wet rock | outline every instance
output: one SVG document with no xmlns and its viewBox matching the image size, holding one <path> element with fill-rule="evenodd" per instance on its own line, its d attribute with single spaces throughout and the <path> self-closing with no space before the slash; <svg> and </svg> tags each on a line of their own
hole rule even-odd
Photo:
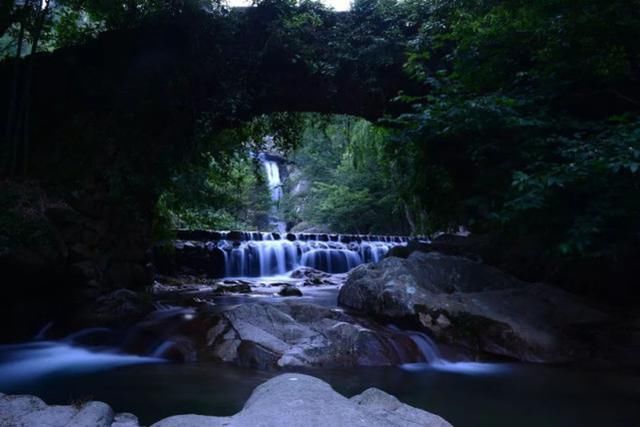
<svg viewBox="0 0 640 427">
<path fill-rule="evenodd" d="M 107 294 L 100 296 L 94 303 L 89 305 L 81 312 L 80 317 L 83 323 L 91 325 L 120 326 L 132 324 L 141 319 L 154 310 L 154 306 L 148 298 L 143 297 L 143 295 L 127 289 L 118 289 Z"/>
<path fill-rule="evenodd" d="M 281 303 L 253 303 L 236 306 L 222 313 L 216 325 L 207 332 L 208 353 L 220 360 L 238 365 L 265 369 L 287 366 L 382 366 L 423 360 L 413 341 L 407 340 L 403 345 L 409 350 L 401 355 L 394 344 L 396 338 L 392 333 L 378 329 L 375 325 L 365 324 L 339 311 L 299 301 L 285 301 Z"/>
<path fill-rule="evenodd" d="M 225 281 L 216 287 L 216 292 L 229 293 L 251 293 L 252 291 L 251 287 L 248 283 L 239 281 L 228 283 L 231 281 Z"/>
<path fill-rule="evenodd" d="M 302 291 L 295 286 L 293 285 L 284 285 L 278 293 L 278 295 L 286 297 L 299 297 L 303 296 L 303 295 Z"/>
<path fill-rule="evenodd" d="M 244 232 L 240 231 L 231 231 L 227 233 L 226 238 L 228 240 L 236 241 L 240 241 L 247 240 L 246 238 L 246 234 Z"/>
<path fill-rule="evenodd" d="M 276 377 L 262 384 L 255 389 L 241 411 L 232 417 L 207 417 L 192 415 L 175 416 L 160 421 L 151 427 L 214 426 L 242 427 L 311 426 L 396 427 L 451 427 L 449 423 L 436 415 L 403 404 L 394 397 L 376 389 L 370 389 L 359 395 L 349 399 L 335 392 L 329 384 L 311 376 L 299 374 L 285 374 Z"/>
<path fill-rule="evenodd" d="M 440 341 L 460 345 L 476 353 L 506 356 L 526 361 L 543 362 L 560 362 L 578 359 L 587 356 L 587 346 L 573 332 L 582 325 L 600 322 L 606 318 L 602 313 L 585 305 L 572 295 L 545 285 L 522 282 L 492 267 L 460 257 L 449 256 L 434 252 L 414 252 L 406 259 L 390 257 L 379 263 L 359 266 L 351 272 L 347 281 L 340 291 L 338 300 L 340 305 L 385 318 L 410 319 L 430 332 Z"/>
<path fill-rule="evenodd" d="M 326 278 L 331 276 L 331 274 L 309 267 L 300 267 L 292 272 L 290 275 L 291 278 L 300 279 L 321 279 Z"/>
</svg>

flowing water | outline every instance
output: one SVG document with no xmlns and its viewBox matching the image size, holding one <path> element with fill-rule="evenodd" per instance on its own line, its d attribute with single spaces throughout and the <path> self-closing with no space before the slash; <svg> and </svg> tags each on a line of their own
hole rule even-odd
<svg viewBox="0 0 640 427">
<path fill-rule="evenodd" d="M 0 346 L 0 392 L 15 394 L 35 394 L 50 404 L 68 404 L 73 401 L 90 399 L 106 401 L 116 410 L 135 413 L 143 423 L 150 424 L 167 416 L 184 413 L 225 416 L 239 411 L 254 387 L 283 371 L 260 371 L 211 362 L 173 363 L 165 359 L 171 354 L 175 343 L 169 340 L 149 339 L 149 331 L 155 329 L 169 334 L 194 319 L 194 309 L 169 307 L 153 313 L 136 327 L 122 333 L 103 328 L 86 329 L 56 341 L 43 340 L 51 326 L 47 325 L 32 343 Z M 451 362 L 442 357 L 435 342 L 419 332 L 403 331 L 389 324 L 390 331 L 410 337 L 421 351 L 423 361 L 392 367 L 296 370 L 324 379 L 343 395 L 352 396 L 370 387 L 377 387 L 394 395 L 406 403 L 441 415 L 458 427 L 497 426 L 536 426 L 628 427 L 637 425 L 640 405 L 640 371 L 589 370 L 576 368 L 510 363 Z M 337 290 L 319 289 L 305 297 L 316 303 L 335 307 Z M 221 296 L 217 305 L 231 305 L 251 301 L 254 296 Z M 265 297 L 265 301 L 280 301 L 279 297 Z"/>
<path fill-rule="evenodd" d="M 117 411 L 134 413 L 147 425 L 167 416 L 185 413 L 226 416 L 239 411 L 254 387 L 283 371 L 260 371 L 211 362 L 195 362 L 196 358 L 175 339 L 182 327 L 188 327 L 198 314 L 194 309 L 174 306 L 158 300 L 159 309 L 130 330 L 116 331 L 104 328 L 85 329 L 55 341 L 47 340 L 52 324 L 45 325 L 32 342 L 0 346 L 0 393 L 37 395 L 50 404 L 64 404 L 89 399 L 106 401 Z M 412 339 L 422 356 L 418 363 L 407 363 L 394 367 L 363 367 L 344 369 L 310 369 L 301 371 L 324 379 L 343 395 L 352 396 L 370 387 L 377 387 L 396 396 L 405 403 L 439 414 L 458 427 L 497 426 L 536 426 L 628 427 L 637 425 L 640 412 L 640 371 L 587 370 L 576 368 L 521 364 L 502 364 L 447 360 L 428 336 L 387 325 L 388 332 Z M 212 248 L 224 250 L 226 263 L 225 276 L 257 277 L 252 294 L 217 296 L 213 306 L 217 309 L 253 301 L 277 302 L 282 300 L 268 284 L 292 280 L 286 273 L 300 266 L 308 266 L 331 272 L 344 272 L 363 262 L 378 261 L 392 246 L 406 243 L 402 238 L 381 236 L 335 237 L 296 235 L 291 239 L 282 239 L 270 233 L 246 233 L 241 241 L 228 239 L 224 233 Z M 338 291 L 336 286 L 304 287 L 303 300 L 336 308 Z M 400 356 L 407 350 L 392 339 L 389 343 Z M 174 363 L 169 360 L 180 360 L 191 363 Z"/>
<path fill-rule="evenodd" d="M 282 182 L 280 176 L 280 170 L 279 165 L 276 161 L 270 160 L 266 157 L 262 155 L 262 162 L 265 168 L 267 178 L 267 182 L 271 193 L 272 206 L 271 215 L 271 220 L 274 227 L 278 232 L 283 233 L 286 231 L 286 223 L 279 218 L 278 211 L 280 201 L 283 195 Z"/>
<path fill-rule="evenodd" d="M 409 370 L 398 367 L 319 370 L 301 371 L 327 380 L 338 392 L 350 397 L 370 387 L 377 387 L 394 395 L 408 404 L 439 414 L 458 427 L 566 426 L 631 427 L 637 425 L 640 405 L 640 374 L 636 372 L 610 372 L 530 365 L 490 365 L 491 369 L 449 371 L 425 366 L 418 370 Z M 7 393 L 25 393 L 38 395 L 50 404 L 66 404 L 80 398 L 106 401 L 117 411 L 133 412 L 147 425 L 167 416 L 183 413 L 193 413 L 222 416 L 230 415 L 240 410 L 254 387 L 280 372 L 245 369 L 213 363 L 176 364 L 160 363 L 156 360 L 124 359 L 120 356 L 93 354 L 86 350 L 67 347 L 50 351 L 57 354 L 47 364 L 65 361 L 58 370 L 24 377 L 19 381 L 8 382 L 0 370 L 0 391 Z M 105 358 L 99 364 L 96 357 Z"/>
<path fill-rule="evenodd" d="M 406 244 L 407 238 L 378 236 L 374 238 L 379 240 L 361 240 L 341 241 L 342 236 L 335 236 L 335 240 L 320 240 L 324 235 L 311 235 L 291 234 L 289 239 L 282 239 L 277 233 L 274 238 L 274 233 L 246 233 L 243 240 L 224 239 L 206 242 L 205 247 L 210 252 L 218 251 L 224 257 L 224 277 L 260 277 L 282 275 L 299 267 L 309 267 L 333 274 L 344 273 L 361 264 L 380 261 L 392 247 Z"/>
</svg>

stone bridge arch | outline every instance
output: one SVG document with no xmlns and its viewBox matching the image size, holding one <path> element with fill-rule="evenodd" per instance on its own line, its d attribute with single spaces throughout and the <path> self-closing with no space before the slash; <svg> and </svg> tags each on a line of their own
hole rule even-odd
<svg viewBox="0 0 640 427">
<path fill-rule="evenodd" d="M 66 288 L 67 299 L 92 299 L 110 288 L 140 288 L 150 283 L 148 251 L 151 240 L 152 211 L 157 197 L 156 184 L 166 178 L 172 163 L 186 161 L 198 150 L 196 129 L 206 126 L 212 129 L 231 127 L 258 115 L 284 111 L 348 114 L 374 119 L 390 111 L 389 100 L 410 85 L 402 71 L 404 40 L 392 40 L 384 52 L 363 50 L 351 44 L 353 37 L 349 13 L 321 12 L 322 24 L 315 27 L 285 28 L 282 19 L 265 9 L 253 8 L 216 16 L 200 13 L 150 21 L 138 28 L 106 33 L 84 45 L 36 55 L 34 63 L 29 119 L 28 179 L 39 183 L 34 191 L 44 198 L 63 202 L 56 208 L 43 203 L 38 216 L 58 244 L 54 258 L 35 254 L 37 266 L 22 255 L 30 243 L 17 240 L 0 258 L 0 268 L 21 279 L 20 288 L 10 291 L 17 294 L 6 301 L 22 301 L 36 294 L 46 306 L 48 298 Z M 9 85 L 15 65 L 11 60 L 0 64 L 0 99 L 9 99 Z M 0 105 L 0 135 L 5 135 L 7 104 Z M 4 141 L 5 165 L 12 149 L 9 141 Z M 14 154 L 21 162 L 22 150 Z"/>
</svg>

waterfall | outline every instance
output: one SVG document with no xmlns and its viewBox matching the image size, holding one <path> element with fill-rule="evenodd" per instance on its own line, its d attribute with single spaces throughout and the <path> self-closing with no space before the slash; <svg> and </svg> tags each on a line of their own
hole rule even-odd
<svg viewBox="0 0 640 427">
<path fill-rule="evenodd" d="M 155 358 L 162 358 L 168 350 L 174 347 L 175 343 L 172 341 L 165 341 L 158 345 L 157 348 L 151 353 L 150 357 Z"/>
<path fill-rule="evenodd" d="M 389 329 L 401 333 L 406 334 L 414 343 L 419 350 L 423 358 L 423 362 L 413 363 L 405 363 L 399 366 L 404 370 L 415 372 L 415 371 L 434 370 L 471 375 L 493 374 L 510 370 L 509 364 L 497 363 L 486 363 L 462 361 L 449 361 L 442 356 L 436 343 L 427 335 L 423 333 L 415 331 L 403 331 L 392 325 L 388 325 Z"/>
<path fill-rule="evenodd" d="M 442 362 L 442 358 L 438 348 L 434 341 L 424 333 L 409 331 L 408 335 L 413 341 L 420 351 L 423 357 L 427 363 L 432 364 L 437 364 Z"/>
<path fill-rule="evenodd" d="M 265 168 L 268 186 L 271 193 L 272 206 L 271 209 L 271 221 L 273 225 L 279 232 L 284 233 L 286 230 L 286 223 L 280 220 L 278 209 L 279 203 L 282 198 L 283 193 L 279 167 L 278 163 L 276 161 L 270 160 L 263 154 L 260 158 Z"/>
<path fill-rule="evenodd" d="M 309 267 L 330 273 L 344 273 L 363 263 L 380 261 L 387 253 L 391 247 L 404 244 L 401 239 L 390 238 L 377 240 L 341 242 L 342 236 L 337 236 L 334 241 L 326 235 L 305 235 L 303 240 L 301 235 L 287 235 L 288 239 L 284 239 L 277 233 L 245 233 L 244 235 L 248 240 L 235 241 L 223 239 L 214 244 L 224 253 L 224 277 L 259 277 L 283 275 L 299 267 Z M 226 237 L 224 232 L 220 232 L 222 236 Z"/>
<path fill-rule="evenodd" d="M 268 160 L 262 160 L 266 170 L 267 178 L 268 185 L 271 192 L 271 197 L 272 201 L 277 203 L 281 200 L 282 196 L 282 182 L 281 182 L 278 164 L 274 161 Z"/>
<path fill-rule="evenodd" d="M 289 273 L 299 267 L 309 267 L 333 274 L 345 273 L 361 264 L 381 261 L 392 247 L 407 245 L 409 238 L 401 236 L 346 234 L 299 233 L 243 231 L 187 230 L 177 230 L 178 239 L 175 243 L 179 266 L 190 274 L 205 274 L 212 277 L 227 278 L 277 276 Z"/>
</svg>

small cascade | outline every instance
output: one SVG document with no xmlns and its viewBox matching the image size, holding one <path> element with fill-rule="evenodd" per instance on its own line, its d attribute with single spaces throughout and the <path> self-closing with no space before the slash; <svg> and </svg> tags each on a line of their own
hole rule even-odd
<svg viewBox="0 0 640 427">
<path fill-rule="evenodd" d="M 408 335 L 413 341 L 416 345 L 422 354 L 424 361 L 430 364 L 437 364 L 443 361 L 438 348 L 434 341 L 424 333 L 417 332 L 411 331 L 407 331 Z"/>
<path fill-rule="evenodd" d="M 510 370 L 509 364 L 491 363 L 484 363 L 464 361 L 453 362 L 443 358 L 436 343 L 427 335 L 423 333 L 414 331 L 401 331 L 397 328 L 393 326 L 389 326 L 390 329 L 403 333 L 412 340 L 422 355 L 423 362 L 415 363 L 407 363 L 400 365 L 402 369 L 414 372 L 428 370 L 434 370 L 469 375 L 476 375 L 493 374 Z"/>
<path fill-rule="evenodd" d="M 422 362 L 432 365 L 441 363 L 444 360 L 441 355 L 437 345 L 430 337 L 423 333 L 409 330 L 403 330 L 392 324 L 391 324 L 386 327 L 395 334 L 399 334 L 410 339 L 419 351 L 422 357 Z"/>
<path fill-rule="evenodd" d="M 171 349 L 176 345 L 173 341 L 164 341 L 152 352 L 151 352 L 150 356 L 154 358 L 161 358 Z"/>
</svg>

